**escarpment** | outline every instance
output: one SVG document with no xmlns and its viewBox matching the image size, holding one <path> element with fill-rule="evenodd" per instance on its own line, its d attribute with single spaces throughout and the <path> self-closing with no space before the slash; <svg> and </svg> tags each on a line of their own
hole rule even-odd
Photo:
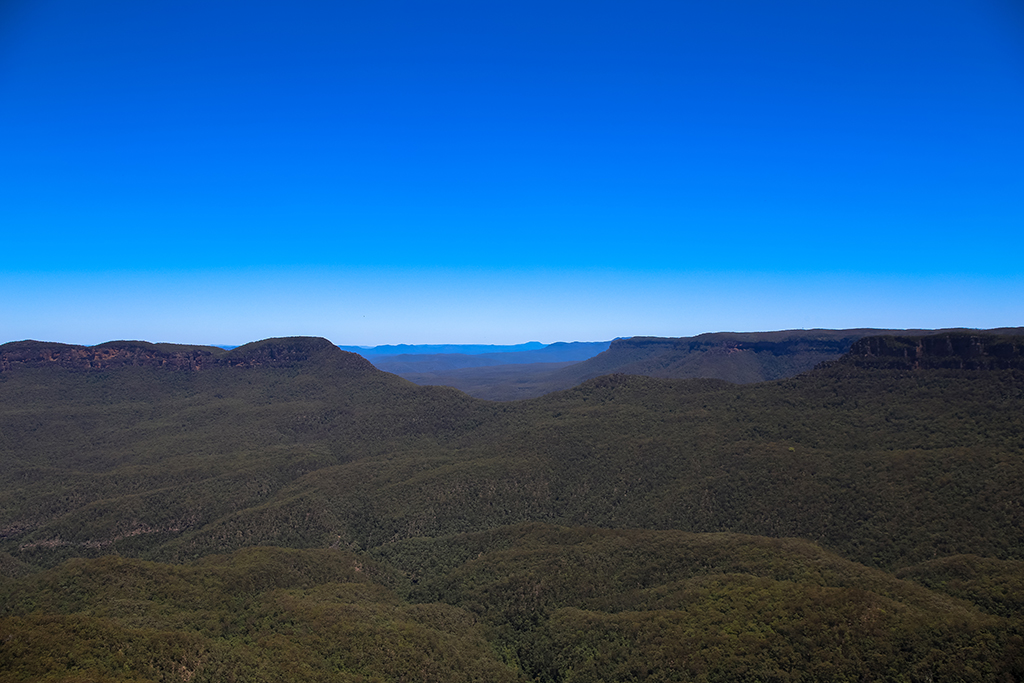
<svg viewBox="0 0 1024 683">
<path fill-rule="evenodd" d="M 195 371 L 215 367 L 293 367 L 319 359 L 332 358 L 343 361 L 353 369 L 373 371 L 373 366 L 360 356 L 340 350 L 327 339 L 315 337 L 288 337 L 263 340 L 229 350 L 208 346 L 194 346 L 170 344 L 156 344 L 140 341 L 113 341 L 91 346 L 85 346 L 27 340 L 0 345 L 0 373 L 20 368 L 61 367 L 71 370 L 110 370 L 128 367 L 155 367 L 187 371 Z"/>
<path fill-rule="evenodd" d="M 917 369 L 963 369 L 967 370 L 1006 369 L 1024 369 L 1024 337 L 970 332 L 951 332 L 924 336 L 898 336 L 892 335 L 865 337 L 855 342 L 843 361 L 864 367 L 875 367 Z"/>
</svg>

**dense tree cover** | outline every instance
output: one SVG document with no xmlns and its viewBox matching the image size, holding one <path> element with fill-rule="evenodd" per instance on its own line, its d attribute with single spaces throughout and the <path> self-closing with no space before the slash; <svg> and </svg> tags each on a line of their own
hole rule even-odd
<svg viewBox="0 0 1024 683">
<path fill-rule="evenodd" d="M 848 561 L 805 541 L 724 534 L 573 528 L 528 524 L 457 536 L 401 541 L 366 552 L 250 548 L 177 566 L 117 557 L 69 560 L 58 567 L 0 583 L 0 680 L 301 680 L 362 681 L 847 680 L 1018 680 L 1024 673 L 1024 626 L 1019 619 L 985 613 L 975 605 Z"/>
<path fill-rule="evenodd" d="M 202 368 L 138 364 L 135 345 L 113 348 L 118 367 L 83 368 L 64 350 L 67 366 L 13 364 L 0 373 L 0 560 L 4 605 L 0 680 L 174 680 L 192 678 L 367 680 L 793 680 L 873 678 L 895 680 L 1020 680 L 1024 558 L 1024 371 L 1012 365 L 932 366 L 848 357 L 790 379 L 740 386 L 717 380 L 666 380 L 614 374 L 533 400 L 500 404 L 476 400 L 448 388 L 415 386 L 327 345 L 266 342 L 230 352 L 208 351 Z M 331 649 L 336 642 L 353 642 L 351 657 Z"/>
<path fill-rule="evenodd" d="M 941 558 L 901 569 L 896 576 L 912 580 L 930 588 L 955 597 L 971 601 L 986 612 L 1018 619 L 1024 612 L 1024 562 L 1017 560 L 1002 560 L 971 555 L 957 555 Z"/>
<path fill-rule="evenodd" d="M 572 390 L 513 405 L 474 401 L 450 389 L 414 387 L 382 372 L 357 380 L 299 369 L 217 369 L 194 374 L 135 367 L 97 374 L 42 370 L 0 375 L 4 417 L 0 433 L 6 469 L 0 473 L 0 548 L 24 562 L 51 564 L 66 557 L 113 552 L 177 561 L 252 544 L 370 547 L 398 538 L 442 535 L 531 520 L 570 524 L 735 532 L 814 539 L 859 561 L 894 568 L 956 553 L 1021 559 L 1024 491 L 1024 384 L 1020 371 L 902 371 L 837 365 L 785 381 L 740 387 L 712 380 L 665 381 L 629 376 L 600 377 Z"/>
<path fill-rule="evenodd" d="M 367 558 L 340 551 L 300 551 L 272 548 L 242 550 L 231 556 L 214 556 L 190 565 L 169 565 L 112 557 L 90 560 L 77 559 L 5 586 L 3 615 L 0 619 L 0 680 L 223 681 L 517 681 L 517 673 L 498 659 L 472 615 L 454 606 L 405 604 L 387 587 L 389 574 Z"/>
<path fill-rule="evenodd" d="M 930 676 L 968 680 L 1014 680 L 1024 673 L 1021 621 L 989 616 L 963 601 L 947 599 L 884 572 L 852 563 L 805 541 L 721 534 L 692 534 L 674 531 L 624 531 L 525 525 L 456 537 L 402 541 L 374 550 L 374 555 L 410 573 L 416 582 L 410 594 L 419 600 L 439 600 L 463 607 L 495 627 L 496 640 L 515 652 L 523 668 L 536 680 L 585 681 L 616 680 L 858 680 L 928 680 Z"/>
</svg>

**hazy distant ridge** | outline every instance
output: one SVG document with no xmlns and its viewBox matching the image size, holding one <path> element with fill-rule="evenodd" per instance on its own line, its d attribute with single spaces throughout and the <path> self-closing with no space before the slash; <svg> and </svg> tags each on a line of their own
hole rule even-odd
<svg viewBox="0 0 1024 683">
<path fill-rule="evenodd" d="M 411 344 L 383 345 L 370 347 L 352 346 L 338 346 L 343 350 L 359 354 L 368 358 L 376 356 L 391 356 L 405 354 L 462 354 L 471 355 L 539 350 L 548 346 L 540 342 L 532 341 L 526 343 L 514 345 L 449 344 Z"/>
<path fill-rule="evenodd" d="M 442 372 L 465 368 L 490 367 L 494 366 L 577 362 L 591 358 L 608 349 L 611 342 L 587 342 L 555 343 L 542 348 L 515 352 L 491 353 L 474 355 L 461 353 L 405 354 L 391 356 L 368 356 L 369 360 L 379 369 L 401 375 L 406 374 Z"/>
<path fill-rule="evenodd" d="M 860 328 L 843 330 L 790 330 L 744 333 L 720 332 L 680 338 L 636 337 L 613 340 L 607 350 L 581 362 L 566 366 L 548 365 L 419 370 L 397 366 L 388 370 L 419 384 L 452 386 L 479 398 L 502 401 L 529 398 L 572 387 L 590 379 L 609 374 L 639 375 L 667 379 L 712 378 L 742 384 L 782 379 L 811 369 L 820 363 L 837 359 L 848 351 L 860 338 L 880 336 L 900 340 L 922 335 L 1022 334 L 1024 328 L 1002 328 L 984 331 L 959 328 L 942 330 L 896 330 Z"/>
</svg>

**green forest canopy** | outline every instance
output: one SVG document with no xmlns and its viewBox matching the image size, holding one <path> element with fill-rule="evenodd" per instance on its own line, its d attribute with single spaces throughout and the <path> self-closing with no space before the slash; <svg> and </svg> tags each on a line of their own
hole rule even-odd
<svg viewBox="0 0 1024 683">
<path fill-rule="evenodd" d="M 0 567 L 5 571 L 0 680 L 223 680 L 232 673 L 240 680 L 699 680 L 929 679 L 1016 680 L 1024 676 L 1021 612 L 1024 514 L 1024 373 L 1018 363 L 1020 339 L 1010 337 L 972 346 L 900 340 L 880 342 L 794 378 L 751 385 L 613 375 L 528 401 L 494 404 L 438 387 L 417 387 L 318 340 L 272 340 L 229 351 L 120 347 L 84 369 L 71 351 L 60 350 L 60 363 L 10 363 L 0 373 Z"/>
</svg>

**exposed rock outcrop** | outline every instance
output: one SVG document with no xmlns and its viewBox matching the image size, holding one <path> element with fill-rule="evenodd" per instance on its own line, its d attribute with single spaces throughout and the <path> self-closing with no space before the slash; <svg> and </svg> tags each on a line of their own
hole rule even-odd
<svg viewBox="0 0 1024 683">
<path fill-rule="evenodd" d="M 691 378 L 715 378 L 737 383 L 749 383 L 788 377 L 810 369 L 824 361 L 837 358 L 848 351 L 854 341 L 877 330 L 788 330 L 773 332 L 749 333 L 709 333 L 693 337 L 673 338 L 637 337 L 615 340 L 606 352 L 556 373 L 565 388 L 597 376 L 613 373 L 635 374 L 668 379 Z"/>
<path fill-rule="evenodd" d="M 930 368 L 979 370 L 984 369 L 1024 369 L 1024 337 L 962 332 L 954 332 L 923 336 L 876 336 L 862 338 L 854 343 L 844 361 L 860 366 L 915 369 Z"/>
<path fill-rule="evenodd" d="M 369 362 L 357 355 L 342 351 L 326 339 L 314 337 L 290 337 L 270 339 L 252 343 L 228 351 L 215 347 L 157 344 L 140 341 L 114 341 L 92 346 L 83 346 L 33 341 L 21 341 L 0 345 L 0 373 L 17 368 L 60 367 L 74 370 L 108 370 L 127 367 L 158 367 L 176 370 L 195 371 L 213 367 L 294 367 L 313 360 L 333 358 L 355 369 L 377 372 Z"/>
<path fill-rule="evenodd" d="M 171 350 L 170 345 L 159 345 L 135 341 L 114 341 L 90 347 L 37 341 L 14 342 L 0 346 L 0 371 L 8 371 L 16 367 L 59 367 L 82 370 L 101 370 L 133 366 L 167 367 L 175 369 L 198 370 L 214 361 L 216 348 L 180 346 Z"/>
<path fill-rule="evenodd" d="M 969 332 L 953 332 L 924 336 L 902 336 L 888 335 L 858 339 L 850 348 L 850 352 L 839 361 L 861 367 L 919 370 L 924 369 L 971 370 L 999 370 L 1024 369 L 1024 337 L 1018 336 L 985 334 Z"/>
</svg>

